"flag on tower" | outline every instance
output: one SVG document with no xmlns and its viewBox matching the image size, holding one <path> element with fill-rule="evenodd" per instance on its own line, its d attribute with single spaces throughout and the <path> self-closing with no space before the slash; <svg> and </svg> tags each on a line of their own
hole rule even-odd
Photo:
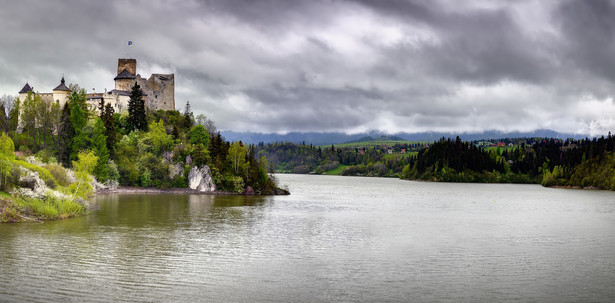
<svg viewBox="0 0 615 303">
<path fill-rule="evenodd" d="M 128 41 L 128 45 L 132 45 L 132 41 Z"/>
</svg>

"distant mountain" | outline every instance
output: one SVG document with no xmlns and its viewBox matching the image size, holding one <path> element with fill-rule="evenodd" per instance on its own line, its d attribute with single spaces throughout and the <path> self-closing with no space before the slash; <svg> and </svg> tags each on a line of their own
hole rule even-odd
<svg viewBox="0 0 615 303">
<path fill-rule="evenodd" d="M 385 141 L 407 141 L 407 140 L 401 137 L 388 135 L 383 135 L 375 138 L 370 136 L 363 137 L 359 139 L 355 140 L 348 141 L 342 143 L 360 143 L 364 142 Z"/>
<path fill-rule="evenodd" d="M 305 133 L 297 132 L 293 132 L 285 134 L 241 132 L 225 131 L 220 133 L 230 142 L 237 141 L 241 141 L 248 144 L 282 142 L 303 143 L 317 145 L 325 145 L 340 144 L 352 141 L 357 142 L 366 142 L 361 140 L 382 140 L 400 140 L 430 142 L 436 141 L 443 137 L 448 138 L 454 138 L 458 136 L 465 141 L 483 140 L 506 138 L 541 137 L 565 139 L 569 138 L 580 139 L 587 137 L 579 134 L 560 133 L 552 130 L 542 129 L 530 132 L 503 132 L 494 130 L 475 133 L 432 132 L 414 133 L 399 133 L 390 135 L 376 131 L 351 135 L 337 132 L 326 133 L 310 132 Z"/>
</svg>

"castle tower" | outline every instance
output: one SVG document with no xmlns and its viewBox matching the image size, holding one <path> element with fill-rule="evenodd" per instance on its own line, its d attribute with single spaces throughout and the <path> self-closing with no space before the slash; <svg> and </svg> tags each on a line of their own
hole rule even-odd
<svg viewBox="0 0 615 303">
<path fill-rule="evenodd" d="M 62 77 L 60 85 L 53 89 L 53 101 L 54 101 L 59 103 L 62 108 L 67 101 L 70 93 L 70 89 L 65 85 L 65 81 L 64 77 Z"/>
<path fill-rule="evenodd" d="M 114 78 L 115 82 L 115 89 L 122 91 L 130 91 L 135 82 L 136 70 L 136 59 L 118 59 L 118 75 Z"/>
<path fill-rule="evenodd" d="M 136 59 L 120 59 L 122 58 L 118 59 L 118 71 L 117 69 L 118 76 L 125 68 L 131 75 L 136 76 L 136 66 L 137 62 Z"/>
<path fill-rule="evenodd" d="M 24 87 L 19 91 L 19 100 L 22 102 L 26 99 L 29 92 L 33 92 L 33 88 L 32 87 L 31 88 L 27 82 Z"/>
</svg>

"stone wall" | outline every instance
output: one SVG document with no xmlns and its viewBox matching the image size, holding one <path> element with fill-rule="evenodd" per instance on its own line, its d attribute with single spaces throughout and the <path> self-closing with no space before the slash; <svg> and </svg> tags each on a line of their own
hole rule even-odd
<svg viewBox="0 0 615 303">
<path fill-rule="evenodd" d="M 115 89 L 118 90 L 127 91 L 131 91 L 132 87 L 134 84 L 134 79 L 117 79 L 119 80 L 115 80 Z"/>
<path fill-rule="evenodd" d="M 134 77 L 136 74 L 136 63 L 137 65 L 136 59 L 118 59 L 118 67 L 117 74 L 121 73 L 124 69 L 128 70 Z"/>
<path fill-rule="evenodd" d="M 140 75 L 137 75 L 136 80 L 139 85 L 140 85 L 143 92 L 146 97 L 146 106 L 154 111 L 159 110 L 175 110 L 174 93 L 174 74 L 152 74 L 149 79 L 142 78 Z"/>
</svg>

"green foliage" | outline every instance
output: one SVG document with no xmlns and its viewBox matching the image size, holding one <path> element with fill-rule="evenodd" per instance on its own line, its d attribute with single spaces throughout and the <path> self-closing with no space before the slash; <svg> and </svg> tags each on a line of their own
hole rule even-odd
<svg viewBox="0 0 615 303">
<path fill-rule="evenodd" d="M 15 149 L 14 144 L 12 140 L 6 133 L 2 132 L 0 134 L 0 155 L 1 157 L 5 157 L 10 160 L 15 158 L 14 157 L 14 153 Z"/>
<path fill-rule="evenodd" d="M 107 148 L 107 139 L 105 135 L 105 128 L 103 122 L 100 118 L 96 118 L 96 119 L 92 136 L 91 143 L 94 153 L 94 154 L 98 159 L 97 164 L 93 172 L 94 175 L 99 181 L 104 182 L 108 180 L 109 176 L 109 168 L 108 164 L 109 156 L 109 152 Z"/>
<path fill-rule="evenodd" d="M 21 102 L 18 98 L 13 102 L 13 107 L 9 113 L 9 130 L 10 132 L 14 132 L 16 131 L 18 127 L 19 115 L 21 107 Z"/>
<path fill-rule="evenodd" d="M 70 103 L 65 103 L 61 113 L 60 124 L 57 141 L 58 151 L 58 161 L 64 164 L 65 166 L 70 167 L 70 157 L 72 153 L 72 140 L 75 135 L 75 130 L 73 125 L 71 121 L 71 110 Z"/>
<path fill-rule="evenodd" d="M 173 144 L 173 139 L 167 134 L 162 120 L 158 122 L 152 122 L 149 127 L 149 130 L 145 137 L 148 139 L 152 146 L 153 151 L 156 155 L 160 155 L 164 152 L 172 150 Z"/>
<path fill-rule="evenodd" d="M 108 161 L 109 173 L 109 180 L 115 181 L 119 181 L 120 175 L 119 170 L 117 165 L 114 160 L 110 160 Z"/>
<path fill-rule="evenodd" d="M 91 182 L 91 178 L 90 176 L 94 170 L 96 166 L 99 158 L 95 155 L 94 151 L 88 150 L 84 150 L 78 153 L 78 161 L 74 161 L 73 164 L 75 171 L 75 175 L 78 180 L 87 183 Z"/>
<path fill-rule="evenodd" d="M 231 162 L 235 174 L 239 174 L 246 169 L 246 155 L 247 151 L 241 142 L 234 142 L 230 147 L 228 153 L 227 159 Z"/>
<path fill-rule="evenodd" d="M 244 181 L 241 177 L 237 176 L 229 175 L 225 177 L 225 181 L 226 187 L 227 188 L 231 191 L 237 193 L 241 193 L 244 191 L 245 187 Z"/>
<path fill-rule="evenodd" d="M 151 175 L 150 171 L 146 168 L 145 170 L 144 168 L 140 175 L 140 182 L 142 187 L 150 187 L 151 185 Z"/>
<path fill-rule="evenodd" d="M 143 93 L 139 85 L 135 81 L 135 83 L 131 90 L 130 99 L 128 105 L 128 114 L 127 129 L 130 131 L 134 130 L 147 131 L 148 127 L 146 116 L 145 107 L 143 99 Z"/>
<path fill-rule="evenodd" d="M 568 185 L 584 187 L 591 187 L 611 190 L 615 190 L 615 152 L 609 152 L 603 156 L 586 161 L 574 168 L 568 181 Z"/>
<path fill-rule="evenodd" d="M 61 186 L 66 186 L 70 185 L 70 182 L 68 178 L 66 170 L 60 165 L 56 164 L 48 164 L 43 167 L 48 170 L 53 177 L 54 181 Z"/>
<path fill-rule="evenodd" d="M 14 145 L 11 139 L 6 133 L 2 132 L 0 135 L 0 190 L 3 190 L 7 188 L 9 184 L 7 183 L 11 172 L 12 164 L 12 160 L 15 158 L 14 153 Z"/>
<path fill-rule="evenodd" d="M 101 100 L 104 106 L 102 106 L 101 113 L 100 117 L 104 125 L 105 131 L 106 141 L 106 145 L 109 152 L 109 156 L 112 158 L 115 158 L 115 145 L 117 138 L 116 124 L 115 122 L 114 115 L 115 113 L 113 108 L 109 102 L 105 106 L 103 101 Z"/>
<path fill-rule="evenodd" d="M 207 148 L 209 144 L 209 134 L 208 132 L 203 125 L 197 124 L 199 125 L 194 126 L 190 131 L 190 143 L 194 145 L 201 144 L 205 148 Z"/>
<path fill-rule="evenodd" d="M 72 91 L 69 97 L 70 111 L 70 120 L 75 133 L 74 137 L 72 138 L 71 151 L 71 159 L 76 160 L 80 151 L 86 148 L 89 144 L 89 134 L 86 128 L 88 120 L 87 113 L 87 108 L 85 104 L 85 90 L 80 91 Z"/>
<path fill-rule="evenodd" d="M 187 101 L 186 104 L 183 116 L 183 125 L 184 129 L 189 130 L 194 124 L 194 119 L 193 115 L 189 101 Z"/>
<path fill-rule="evenodd" d="M 85 212 L 85 206 L 79 203 L 72 201 L 67 198 L 59 198 L 49 193 L 47 193 L 43 199 L 15 197 L 10 197 L 10 199 L 3 198 L 5 204 L 7 204 L 4 210 L 0 215 L 0 222 L 20 222 L 33 219 L 30 218 L 35 218 L 45 220 L 53 220 L 62 219 L 75 216 Z"/>
</svg>

